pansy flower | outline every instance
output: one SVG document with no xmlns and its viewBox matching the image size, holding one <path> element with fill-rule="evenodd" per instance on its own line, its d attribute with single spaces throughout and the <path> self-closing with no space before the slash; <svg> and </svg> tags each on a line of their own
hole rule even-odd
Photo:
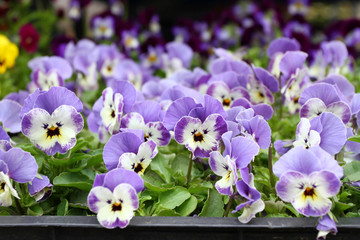
<svg viewBox="0 0 360 240">
<path fill-rule="evenodd" d="M 17 58 L 19 54 L 19 50 L 17 46 L 13 43 L 5 36 L 1 34 L 0 35 L 0 53 L 1 51 L 0 58 L 0 74 L 1 74 L 5 73 L 8 68 L 12 68 L 14 66 L 16 58 Z"/>
<path fill-rule="evenodd" d="M 294 15 L 300 15 L 304 16 L 307 14 L 309 7 L 309 0 L 289 0 L 288 3 L 288 10 L 289 14 Z"/>
<path fill-rule="evenodd" d="M 109 39 L 114 35 L 115 29 L 115 24 L 114 20 L 112 16 L 104 16 L 106 17 L 99 16 L 95 16 L 92 20 L 92 26 L 94 37 L 97 39 Z"/>
<path fill-rule="evenodd" d="M 209 157 L 209 152 L 217 150 L 218 146 L 218 141 L 221 137 L 221 135 L 227 131 L 227 127 L 226 122 L 222 116 L 218 114 L 211 114 L 203 121 L 198 118 L 187 116 L 182 117 L 177 123 L 174 130 L 175 134 L 175 139 L 179 144 L 183 144 L 193 153 L 195 158 L 198 157 Z"/>
<path fill-rule="evenodd" d="M 132 109 L 132 112 L 127 114 L 122 118 L 121 123 L 121 128 L 138 129 L 144 131 L 144 140 L 146 141 L 149 139 L 153 140 L 158 146 L 163 146 L 167 145 L 170 141 L 171 137 L 169 131 L 165 127 L 162 122 L 160 118 L 161 114 L 161 107 L 159 103 L 152 101 L 144 101 L 135 104 Z"/>
<path fill-rule="evenodd" d="M 122 44 L 125 49 L 125 50 L 129 52 L 129 51 L 138 49 L 140 44 L 138 38 L 137 34 L 135 30 L 131 30 L 133 31 L 123 31 L 121 36 L 122 42 Z"/>
<path fill-rule="evenodd" d="M 251 219 L 255 217 L 256 213 L 263 211 L 265 208 L 265 204 L 261 199 L 261 195 L 259 191 L 255 188 L 254 183 L 254 178 L 252 173 L 248 174 L 248 176 L 244 176 L 242 180 L 237 181 L 236 185 L 237 191 L 239 194 L 245 201 L 238 205 L 233 212 L 233 213 L 237 212 L 242 209 L 243 209 L 242 215 L 238 217 L 238 220 L 242 223 L 248 223 Z"/>
<path fill-rule="evenodd" d="M 37 147 L 49 155 L 53 155 L 58 152 L 64 154 L 76 144 L 76 136 L 82 129 L 84 124 L 82 116 L 79 112 L 82 111 L 83 106 L 79 98 L 74 93 L 67 89 L 62 87 L 53 87 L 48 91 L 36 91 L 26 99 L 22 112 L 23 117 L 21 124 L 23 134 L 29 138 Z"/>
<path fill-rule="evenodd" d="M 279 196 L 283 201 L 291 203 L 298 212 L 306 216 L 321 216 L 325 214 L 330 210 L 332 203 L 329 198 L 336 195 L 341 186 L 340 179 L 343 175 L 343 170 L 338 164 L 336 160 L 328 153 L 323 150 L 319 147 L 314 147 L 307 149 L 300 147 L 295 147 L 280 158 L 273 167 L 274 173 L 276 176 L 280 178 L 276 185 L 276 190 Z"/>
<path fill-rule="evenodd" d="M 119 50 L 115 44 L 111 44 L 113 45 L 100 45 L 96 46 L 95 50 L 98 54 L 97 62 L 97 66 L 98 70 L 102 76 L 106 79 L 108 79 L 112 77 L 113 76 L 115 67 L 124 57 L 119 51 Z"/>
<path fill-rule="evenodd" d="M 240 86 L 230 89 L 226 83 L 221 81 L 216 81 L 218 82 L 212 82 L 208 88 L 206 93 L 211 96 L 215 98 L 221 102 L 224 108 L 225 109 L 229 109 L 234 100 L 235 100 L 241 97 L 249 98 L 249 95 L 246 89 Z"/>
<path fill-rule="evenodd" d="M 317 240 L 325 240 L 327 235 L 328 234 L 330 233 L 334 235 L 338 232 L 334 219 L 330 218 L 328 214 L 325 215 L 320 217 L 319 220 L 318 224 L 316 228 L 319 231 L 317 236 Z"/>
<path fill-rule="evenodd" d="M 109 87 L 104 90 L 102 96 L 96 101 L 90 114 L 87 121 L 89 128 L 92 132 L 99 133 L 101 143 L 102 142 L 106 142 L 106 132 L 111 135 L 111 134 L 119 132 L 122 114 L 130 112 L 132 107 L 136 100 L 136 91 L 133 85 L 126 81 L 109 81 Z"/>
<path fill-rule="evenodd" d="M 138 209 L 139 205 L 139 200 L 137 194 L 144 189 L 144 181 L 134 172 L 124 169 L 114 169 L 105 174 L 96 175 L 93 187 L 88 196 L 88 203 L 89 209 L 97 214 L 97 218 L 100 224 L 106 228 L 113 228 L 117 227 L 124 228 L 127 226 L 134 215 L 134 211 Z"/>
<path fill-rule="evenodd" d="M 162 59 L 164 66 L 164 71 L 166 72 L 166 76 L 169 77 L 175 72 L 181 69 L 189 67 L 193 56 L 193 50 L 187 45 L 183 43 L 177 42 L 171 42 L 166 45 L 166 48 L 167 54 L 163 54 Z"/>
<path fill-rule="evenodd" d="M 26 152 L 19 148 L 12 148 L 5 152 L 1 150 L 0 151 L 0 206 L 12 206 L 12 196 L 19 198 L 17 191 L 13 187 L 11 180 L 21 183 L 25 183 L 31 181 L 37 173 L 38 167 L 34 157 L 30 153 Z"/>
<path fill-rule="evenodd" d="M 49 90 L 53 86 L 64 86 L 64 81 L 72 76 L 73 70 L 69 63 L 64 59 L 60 57 L 54 56 L 49 57 L 39 57 L 35 58 L 28 62 L 28 67 L 32 70 L 31 77 L 32 82 L 30 83 L 28 87 L 31 91 L 31 92 L 37 88 L 41 90 Z"/>
<path fill-rule="evenodd" d="M 20 42 L 20 46 L 28 52 L 30 53 L 34 53 L 37 49 L 40 36 L 38 32 L 31 23 L 28 23 L 24 25 L 19 29 Z"/>
<path fill-rule="evenodd" d="M 223 155 L 218 151 L 214 151 L 210 153 L 209 163 L 211 168 L 215 174 L 222 177 L 219 181 L 216 182 L 215 186 L 219 193 L 229 196 L 233 194 L 233 185 L 235 185 L 238 178 L 237 169 L 245 168 L 249 163 L 253 160 L 254 156 L 258 154 L 259 148 L 257 144 L 251 139 L 240 136 L 232 138 L 232 132 L 228 132 L 223 134 L 222 138 L 225 148 Z"/>
<path fill-rule="evenodd" d="M 144 142 L 142 130 L 135 132 L 122 132 L 112 136 L 109 140 L 104 147 L 103 156 L 105 165 L 109 171 L 115 168 L 124 168 L 135 172 L 140 175 L 143 175 L 146 169 L 150 164 L 152 159 L 157 155 L 158 151 L 155 142 L 151 140 Z"/>
<path fill-rule="evenodd" d="M 53 186 L 50 182 L 49 178 L 47 176 L 43 175 L 39 175 L 39 178 L 38 176 L 34 178 L 31 182 L 32 183 L 28 183 L 28 189 L 30 196 L 34 197 L 37 202 L 43 201 L 47 199 L 51 195 L 52 191 L 52 186 Z"/>
</svg>

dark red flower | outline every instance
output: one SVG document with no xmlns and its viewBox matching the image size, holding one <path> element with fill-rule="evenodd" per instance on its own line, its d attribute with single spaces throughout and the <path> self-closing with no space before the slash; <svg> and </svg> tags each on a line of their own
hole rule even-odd
<svg viewBox="0 0 360 240">
<path fill-rule="evenodd" d="M 30 53 L 34 53 L 37 49 L 40 36 L 39 34 L 32 24 L 29 23 L 22 26 L 19 31 L 20 41 L 20 46 L 28 52 Z"/>
</svg>

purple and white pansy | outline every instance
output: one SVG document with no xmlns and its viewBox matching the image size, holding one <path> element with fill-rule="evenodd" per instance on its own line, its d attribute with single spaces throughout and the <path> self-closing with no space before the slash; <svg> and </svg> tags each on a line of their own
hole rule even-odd
<svg viewBox="0 0 360 240">
<path fill-rule="evenodd" d="M 62 154 L 65 153 L 75 145 L 76 141 L 76 135 L 82 130 L 84 123 L 81 113 L 83 106 L 80 100 L 74 93 L 67 89 L 62 87 L 53 87 L 48 91 L 41 92 L 37 91 L 28 97 L 22 110 L 23 112 L 23 116 L 21 124 L 23 134 L 29 138 L 37 147 L 49 155 L 53 155 L 58 152 Z"/>
<path fill-rule="evenodd" d="M 41 90 L 49 90 L 53 86 L 64 86 L 64 81 L 72 76 L 73 70 L 69 62 L 64 59 L 60 57 L 54 56 L 49 57 L 40 57 L 32 59 L 28 64 L 29 68 L 32 70 L 31 77 L 32 82 L 31 82 L 28 87 L 31 93 L 37 88 Z"/>
<path fill-rule="evenodd" d="M 97 214 L 97 218 L 100 224 L 106 228 L 113 228 L 117 227 L 124 228 L 127 226 L 134 215 L 134 211 L 138 209 L 139 205 L 138 193 L 144 189 L 144 181 L 135 172 L 124 169 L 114 169 L 105 174 L 97 175 L 96 176 L 93 187 L 88 196 L 88 205 L 91 211 L 95 212 Z"/>
<path fill-rule="evenodd" d="M 185 145 L 187 149 L 193 153 L 194 158 L 201 157 L 209 157 L 210 152 L 218 149 L 218 142 L 220 139 L 222 134 L 227 131 L 227 126 L 226 122 L 222 116 L 218 114 L 211 114 L 203 121 L 198 118 L 187 116 L 182 117 L 175 126 L 175 140 L 180 144 Z"/>
<path fill-rule="evenodd" d="M 318 147 L 314 147 L 307 149 L 300 147 L 295 147 L 281 157 L 273 166 L 274 174 L 280 178 L 276 185 L 276 190 L 279 196 L 283 201 L 290 202 L 298 212 L 306 216 L 321 216 L 325 214 L 330 210 L 332 203 L 329 198 L 337 194 L 341 186 L 340 179 L 343 175 L 343 169 L 339 166 L 337 162 L 330 154 Z"/>
<path fill-rule="evenodd" d="M 133 132 L 122 132 L 112 136 L 109 140 L 104 147 L 103 158 L 107 169 L 111 170 L 115 168 L 124 168 L 135 172 L 140 175 L 143 175 L 146 169 L 149 165 L 152 159 L 157 155 L 158 151 L 157 147 L 155 142 L 151 140 L 144 142 L 143 133 L 142 131 L 137 131 Z"/>
<path fill-rule="evenodd" d="M 38 170 L 38 166 L 34 157 L 30 153 L 26 152 L 19 148 L 12 148 L 5 152 L 1 150 L 0 151 L 0 206 L 12 206 L 12 196 L 19 198 L 19 196 L 17 192 L 13 186 L 11 180 L 13 180 L 19 183 L 23 183 L 30 182 L 36 175 Z"/>
</svg>

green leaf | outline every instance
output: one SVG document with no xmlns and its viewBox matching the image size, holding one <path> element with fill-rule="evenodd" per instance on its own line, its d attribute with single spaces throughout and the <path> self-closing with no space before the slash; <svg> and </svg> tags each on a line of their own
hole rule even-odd
<svg viewBox="0 0 360 240">
<path fill-rule="evenodd" d="M 222 198 L 222 197 L 216 190 L 210 189 L 209 189 L 208 193 L 208 197 L 200 214 L 199 215 L 199 216 L 204 217 L 223 217 L 224 213 L 224 204 Z"/>
<path fill-rule="evenodd" d="M 173 209 L 176 207 L 181 205 L 186 200 L 191 196 L 187 189 L 186 189 L 183 187 L 175 187 L 175 188 L 161 193 L 159 197 L 160 206 L 167 209 Z"/>
<path fill-rule="evenodd" d="M 281 201 L 265 201 L 265 210 L 267 214 L 279 214 L 283 212 L 285 208 L 285 204 Z"/>
<path fill-rule="evenodd" d="M 200 192 L 204 191 L 208 189 L 212 189 L 213 187 L 212 183 L 210 182 L 204 181 L 200 181 L 202 182 L 191 182 L 190 184 L 189 191 L 191 194 Z"/>
<path fill-rule="evenodd" d="M 174 210 L 167 209 L 163 209 L 165 210 L 161 210 L 158 214 L 155 215 L 158 216 L 182 216 Z"/>
<path fill-rule="evenodd" d="M 57 215 L 60 216 L 65 216 L 67 214 L 68 210 L 68 205 L 69 207 L 68 200 L 64 198 L 62 198 L 60 203 L 57 208 Z"/>
<path fill-rule="evenodd" d="M 43 214 L 43 210 L 40 206 L 36 205 L 33 206 L 29 208 L 27 208 L 27 215 L 38 216 L 44 215 Z"/>
<path fill-rule="evenodd" d="M 168 188 L 166 188 L 162 185 L 166 184 L 164 182 L 155 172 L 147 170 L 145 174 L 143 176 L 144 184 L 146 187 L 147 188 L 155 192 L 163 192 L 168 190 Z"/>
<path fill-rule="evenodd" d="M 87 200 L 88 192 L 87 192 L 80 190 L 75 190 L 70 194 L 69 201 L 69 206 L 71 207 L 78 208 L 82 208 L 87 209 Z"/>
<path fill-rule="evenodd" d="M 344 175 L 351 181 L 353 182 L 360 181 L 360 161 L 353 161 L 343 166 L 344 171 Z"/>
<path fill-rule="evenodd" d="M 197 199 L 196 197 L 192 196 L 188 199 L 182 204 L 180 206 L 176 208 L 176 212 L 177 212 L 182 216 L 188 216 L 196 209 L 198 200 Z"/>
<path fill-rule="evenodd" d="M 88 192 L 91 190 L 92 186 L 92 181 L 86 176 L 79 172 L 74 173 L 72 172 L 63 172 L 58 176 L 54 178 L 53 183 L 53 184 L 57 186 L 70 187 L 74 187 Z"/>
<path fill-rule="evenodd" d="M 350 141 L 359 142 L 360 144 L 360 135 L 357 135 L 353 136 L 347 139 Z"/>
<path fill-rule="evenodd" d="M 170 183 L 171 181 L 171 174 L 169 170 L 168 171 L 169 161 L 175 158 L 176 156 L 176 154 L 175 153 L 171 154 L 166 154 L 158 153 L 156 157 L 151 161 L 150 168 L 160 176 L 166 183 Z"/>
</svg>

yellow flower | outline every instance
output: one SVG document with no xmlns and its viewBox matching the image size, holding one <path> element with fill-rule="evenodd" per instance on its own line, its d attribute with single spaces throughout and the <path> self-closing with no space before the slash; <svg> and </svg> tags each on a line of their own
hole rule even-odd
<svg viewBox="0 0 360 240">
<path fill-rule="evenodd" d="M 16 59 L 19 53 L 18 47 L 13 43 L 5 36 L 0 34 L 0 74 L 2 74 L 6 72 L 7 68 L 10 68 L 14 66 L 15 62 Z"/>
</svg>

